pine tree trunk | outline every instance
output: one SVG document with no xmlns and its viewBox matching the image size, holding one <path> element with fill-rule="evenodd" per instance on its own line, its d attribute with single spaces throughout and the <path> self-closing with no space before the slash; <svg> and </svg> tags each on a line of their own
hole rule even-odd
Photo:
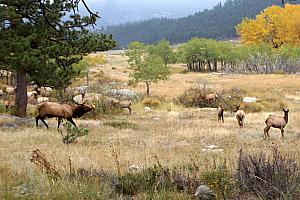
<svg viewBox="0 0 300 200">
<path fill-rule="evenodd" d="M 16 115 L 20 117 L 26 117 L 26 111 L 28 99 L 27 98 L 27 84 L 26 73 L 19 71 L 18 73 L 17 71 L 16 78 L 17 87 L 16 92 L 16 103 L 15 101 L 16 109 Z"/>
</svg>

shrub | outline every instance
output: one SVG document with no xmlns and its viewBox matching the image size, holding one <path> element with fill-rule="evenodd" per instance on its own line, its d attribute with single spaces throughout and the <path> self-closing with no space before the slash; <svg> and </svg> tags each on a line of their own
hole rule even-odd
<svg viewBox="0 0 300 200">
<path fill-rule="evenodd" d="M 168 168 L 160 166 L 154 165 L 153 167 L 147 168 L 141 171 L 137 172 L 127 172 L 123 175 L 119 177 L 118 183 L 116 186 L 117 192 L 127 195 L 130 195 L 147 192 L 162 191 L 177 191 L 181 192 L 184 191 L 189 194 L 193 194 L 200 183 L 201 182 L 194 177 L 189 175 L 184 175 L 178 170 L 174 168 L 172 171 Z"/>
<path fill-rule="evenodd" d="M 145 97 L 144 99 L 143 97 L 142 103 L 144 106 L 153 107 L 159 107 L 157 106 L 161 105 L 161 100 L 159 98 L 153 97 Z"/>
<path fill-rule="evenodd" d="M 191 88 L 190 88 L 184 92 L 184 94 L 179 97 L 179 101 L 183 104 L 188 107 L 218 107 L 219 105 L 223 105 L 225 109 L 225 110 L 229 110 L 233 111 L 236 109 L 236 105 L 239 105 L 245 92 L 246 91 L 244 91 L 237 87 L 232 88 L 228 90 L 225 90 L 219 91 L 219 95 L 216 101 L 211 101 L 209 102 L 205 99 L 206 95 L 210 94 L 215 92 L 216 91 L 207 86 L 196 85 Z"/>
<path fill-rule="evenodd" d="M 73 126 L 70 122 L 67 122 L 63 123 L 63 126 L 67 135 L 64 136 L 62 133 L 63 132 L 60 132 L 63 138 L 63 143 L 67 144 L 76 142 L 76 140 L 80 137 L 88 135 L 88 130 L 84 128 L 77 128 Z"/>
<path fill-rule="evenodd" d="M 252 112 L 250 113 L 258 112 L 262 111 L 262 107 L 263 108 L 261 104 L 259 103 L 244 103 L 242 107 L 243 110 L 247 113 Z"/>
<path fill-rule="evenodd" d="M 95 107 L 94 111 L 93 112 L 89 112 L 84 115 L 84 118 L 98 118 L 104 115 L 117 115 L 121 113 L 123 111 L 120 108 L 112 106 L 108 103 L 105 97 L 98 99 L 91 100 L 93 101 L 91 102 Z"/>
<path fill-rule="evenodd" d="M 229 172 L 227 168 L 226 162 L 224 160 L 224 162 L 213 168 L 213 169 L 203 173 L 202 175 L 202 179 L 204 183 L 210 187 L 214 192 L 218 200 L 219 199 L 227 199 L 227 198 L 232 196 L 234 188 L 234 181 Z"/>
<path fill-rule="evenodd" d="M 212 103 L 207 102 L 205 98 L 207 94 L 209 94 L 213 92 L 211 89 L 208 89 L 204 87 L 203 88 L 198 85 L 197 85 L 185 91 L 184 94 L 179 97 L 179 99 L 180 103 L 181 103 L 188 107 L 205 107 L 210 106 L 217 107 L 216 102 L 210 102 Z"/>
<path fill-rule="evenodd" d="M 251 193 L 260 198 L 265 199 L 295 199 L 296 195 L 300 196 L 299 195 L 300 183 L 300 179 L 299 168 L 295 160 L 288 158 L 284 156 L 275 148 L 272 149 L 273 153 L 271 158 L 267 158 L 266 153 L 261 153 L 258 155 L 247 155 L 241 150 L 239 155 L 238 162 L 238 166 L 237 171 L 235 176 L 237 183 L 242 191 Z"/>
<path fill-rule="evenodd" d="M 103 55 L 99 54 L 91 54 L 89 55 L 85 57 L 84 56 L 84 60 L 85 60 L 90 64 L 88 65 L 94 66 L 101 65 L 106 63 L 105 57 Z"/>
<path fill-rule="evenodd" d="M 154 191 L 157 189 L 166 189 L 171 187 L 171 182 L 169 172 L 160 168 L 155 165 L 154 167 L 148 168 L 143 170 L 139 172 L 128 172 L 123 175 L 119 177 L 119 181 L 116 187 L 117 188 L 117 192 L 128 195 L 131 195 L 147 191 Z M 157 187 L 159 186 L 160 188 Z"/>
</svg>

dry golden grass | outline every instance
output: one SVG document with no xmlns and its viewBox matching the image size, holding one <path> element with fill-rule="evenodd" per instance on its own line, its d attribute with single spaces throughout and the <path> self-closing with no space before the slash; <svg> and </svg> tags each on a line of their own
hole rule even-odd
<svg viewBox="0 0 300 200">
<path fill-rule="evenodd" d="M 299 112 L 295 113 L 291 112 L 290 121 L 286 128 L 286 138 L 281 140 L 280 130 L 270 130 L 271 139 L 264 141 L 263 137 L 264 120 L 269 113 L 264 113 L 248 114 L 246 118 L 246 128 L 239 129 L 233 114 L 225 113 L 225 124 L 217 123 L 215 110 L 189 109 L 185 109 L 180 112 L 155 111 L 145 114 L 136 111 L 132 117 L 121 116 L 118 120 L 124 120 L 138 124 L 138 129 L 120 129 L 101 125 L 103 121 L 86 121 L 76 120 L 86 124 L 90 124 L 94 125 L 90 130 L 89 135 L 78 140 L 78 143 L 69 145 L 63 144 L 61 136 L 55 128 L 55 122 L 50 123 L 52 127 L 49 131 L 44 128 L 25 128 L 14 130 L 1 130 L 0 145 L 1 154 L 0 157 L 1 165 L 12 169 L 19 172 L 28 170 L 31 171 L 34 166 L 29 160 L 32 150 L 39 149 L 47 155 L 48 159 L 60 168 L 60 170 L 68 170 L 68 158 L 70 157 L 76 167 L 79 167 L 99 169 L 103 168 L 109 170 L 116 169 L 115 161 L 112 155 L 113 149 L 120 153 L 119 159 L 122 171 L 125 171 L 130 165 L 150 166 L 155 162 L 154 155 L 157 155 L 161 163 L 168 166 L 190 164 L 190 156 L 197 158 L 197 162 L 203 162 L 203 170 L 205 170 L 205 164 L 207 160 L 212 161 L 212 159 L 226 158 L 233 168 L 236 160 L 238 151 L 242 148 L 248 151 L 255 152 L 266 151 L 272 143 L 277 146 L 282 150 L 300 159 L 300 119 Z M 218 145 L 218 149 L 223 149 L 223 151 L 217 152 L 203 150 L 210 144 Z M 283 113 L 276 113 L 280 115 Z"/>
<path fill-rule="evenodd" d="M 139 127 L 135 129 L 121 129 L 102 125 L 106 120 L 99 121 L 95 120 L 76 120 L 78 124 L 88 125 L 89 135 L 79 139 L 77 144 L 63 145 L 61 136 L 56 129 L 55 121 L 51 121 L 49 131 L 44 128 L 33 128 L 25 127 L 17 129 L 0 129 L 0 167 L 6 167 L 17 172 L 31 173 L 36 169 L 29 159 L 33 150 L 38 149 L 47 154 L 47 159 L 55 165 L 61 171 L 69 171 L 69 157 L 76 168 L 83 167 L 87 169 L 104 169 L 116 171 L 116 161 L 112 154 L 113 150 L 119 154 L 118 159 L 122 172 L 126 171 L 130 165 L 150 166 L 157 162 L 154 157 L 156 154 L 162 164 L 170 166 L 191 163 L 191 157 L 202 166 L 201 171 L 205 170 L 213 161 L 227 159 L 229 168 L 234 170 L 238 152 L 242 148 L 249 153 L 269 152 L 271 146 L 275 145 L 282 151 L 291 155 L 300 163 L 300 110 L 299 101 L 300 75 L 233 75 L 221 77 L 198 73 L 173 73 L 168 81 L 154 84 L 151 89 L 154 95 L 176 97 L 182 94 L 185 90 L 193 85 L 206 81 L 215 88 L 222 89 L 231 88 L 237 86 L 247 91 L 247 94 L 263 98 L 274 95 L 290 96 L 286 100 L 290 109 L 290 119 L 285 131 L 286 138 L 282 140 L 279 129 L 270 129 L 271 139 L 263 140 L 264 121 L 270 113 L 265 112 L 257 113 L 248 113 L 245 122 L 245 128 L 239 129 L 233 113 L 225 112 L 225 124 L 218 123 L 216 109 L 207 109 L 187 108 L 177 105 L 168 113 L 166 105 L 162 105 L 150 112 L 144 112 L 141 104 L 134 105 L 133 116 L 128 116 L 125 112 L 120 116 L 116 116 L 114 120 L 118 120 L 136 123 Z M 107 61 L 102 68 L 95 67 L 96 70 L 101 70 L 122 81 L 128 81 L 129 67 L 124 56 L 112 54 L 105 54 Z M 217 151 L 207 150 L 206 145 L 218 145 Z M 131 88 L 138 92 L 144 91 L 144 86 L 140 83 L 137 88 Z M 180 71 L 183 66 L 175 66 Z M 284 115 L 279 110 L 276 115 Z M 112 69 L 113 65 L 117 69 Z"/>
</svg>

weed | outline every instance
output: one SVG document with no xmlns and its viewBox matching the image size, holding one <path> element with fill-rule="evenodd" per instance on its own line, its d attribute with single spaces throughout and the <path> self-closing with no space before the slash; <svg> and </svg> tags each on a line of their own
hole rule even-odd
<svg viewBox="0 0 300 200">
<path fill-rule="evenodd" d="M 267 158 L 266 153 L 261 153 L 257 155 L 250 155 L 246 154 L 241 150 L 239 155 L 238 162 L 238 166 L 236 175 L 236 179 L 239 186 L 243 191 L 251 193 L 262 199 L 294 199 L 295 195 L 299 195 L 300 183 L 300 179 L 299 168 L 295 160 L 286 157 L 281 154 L 278 149 L 273 147 L 273 153 L 271 158 Z"/>
<path fill-rule="evenodd" d="M 38 149 L 37 149 L 32 152 L 32 156 L 30 160 L 32 162 L 35 164 L 43 171 L 54 180 L 58 180 L 56 179 L 61 178 L 61 176 L 55 167 L 46 159 L 46 155 L 43 153 Z"/>
<path fill-rule="evenodd" d="M 227 168 L 226 162 L 224 160 L 224 162 L 216 166 L 215 164 L 214 168 L 202 174 L 202 179 L 204 182 L 206 184 L 213 190 L 216 195 L 217 199 L 221 199 L 222 198 L 225 200 L 230 197 L 232 196 L 234 188 L 234 181 L 229 172 Z"/>
</svg>

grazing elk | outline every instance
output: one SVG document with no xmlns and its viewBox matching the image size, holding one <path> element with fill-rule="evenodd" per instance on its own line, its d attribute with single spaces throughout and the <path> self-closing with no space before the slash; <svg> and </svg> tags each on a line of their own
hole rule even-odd
<svg viewBox="0 0 300 200">
<path fill-rule="evenodd" d="M 289 109 L 286 110 L 284 109 L 281 110 L 284 111 L 284 116 L 282 117 L 273 115 L 269 115 L 269 117 L 265 120 L 266 126 L 264 129 L 264 136 L 265 138 L 270 137 L 269 134 L 269 130 L 271 127 L 280 129 L 281 130 L 282 138 L 284 138 L 284 127 L 287 125 L 288 121 L 288 115 Z"/>
<path fill-rule="evenodd" d="M 240 109 L 240 105 L 237 106 L 236 118 L 238 122 L 239 127 L 242 128 L 244 127 L 244 122 L 246 114 L 245 114 L 244 110 L 242 110 Z"/>
<path fill-rule="evenodd" d="M 132 112 L 131 104 L 132 106 L 132 101 L 128 100 L 120 101 L 116 99 L 111 98 L 111 106 L 118 107 L 121 109 L 127 108 L 129 110 L 130 116 Z"/>
<path fill-rule="evenodd" d="M 221 104 L 221 106 L 219 106 L 217 110 L 218 112 L 218 121 L 221 121 L 221 119 L 223 124 L 224 122 L 224 108 Z"/>
<path fill-rule="evenodd" d="M 82 104 L 77 105 L 73 105 L 65 103 L 45 102 L 39 105 L 38 106 L 38 111 L 39 113 L 37 117 L 36 115 L 36 126 L 38 126 L 38 121 L 40 120 L 44 123 L 48 130 L 48 126 L 45 121 L 44 121 L 46 117 L 50 118 L 57 117 L 58 119 L 58 124 L 57 128 L 59 128 L 62 119 L 65 119 L 72 123 L 75 127 L 77 127 L 75 123 L 72 118 L 78 118 L 82 116 L 86 113 L 94 109 L 94 106 L 90 106 Z"/>
<path fill-rule="evenodd" d="M 215 92 L 214 93 L 208 94 L 205 96 L 206 102 L 207 100 L 210 104 L 211 101 L 216 101 L 216 99 L 217 99 L 219 95 Z"/>
<path fill-rule="evenodd" d="M 9 109 L 13 107 L 15 105 L 15 101 L 13 100 L 5 100 L 4 103 L 4 105 L 6 109 L 5 111 L 7 112 L 8 110 Z"/>
<path fill-rule="evenodd" d="M 9 86 L 8 86 L 5 91 L 6 93 L 10 95 L 14 95 L 16 92 L 16 88 Z"/>
</svg>

